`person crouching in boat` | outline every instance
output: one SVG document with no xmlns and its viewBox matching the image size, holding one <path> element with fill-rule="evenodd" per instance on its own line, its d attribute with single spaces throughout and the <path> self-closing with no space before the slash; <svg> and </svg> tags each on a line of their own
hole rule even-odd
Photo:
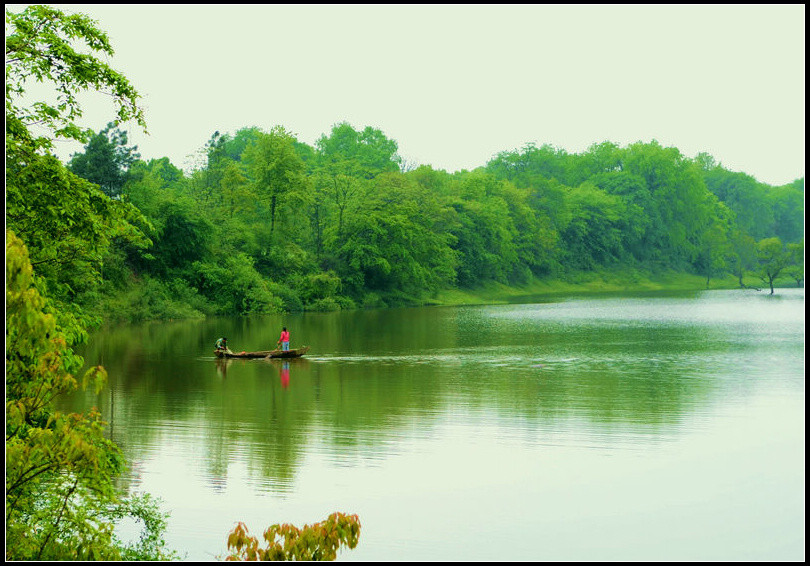
<svg viewBox="0 0 810 566">
<path fill-rule="evenodd" d="M 215 348 L 216 352 L 221 352 L 229 354 L 233 353 L 227 345 L 227 337 L 223 337 L 216 340 Z"/>
</svg>

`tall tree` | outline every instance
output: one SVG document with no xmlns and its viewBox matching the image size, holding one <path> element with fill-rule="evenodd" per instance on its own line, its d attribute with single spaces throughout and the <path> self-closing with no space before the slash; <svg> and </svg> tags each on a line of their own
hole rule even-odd
<svg viewBox="0 0 810 566">
<path fill-rule="evenodd" d="M 706 277 L 706 286 L 708 290 L 712 277 L 720 273 L 727 272 L 727 261 L 731 254 L 732 246 L 729 237 L 732 214 L 723 204 L 717 202 L 717 213 L 700 236 L 698 261 L 696 262 L 698 268 L 703 270 Z"/>
<path fill-rule="evenodd" d="M 506 182 L 497 180 L 494 175 L 479 170 L 466 175 L 460 183 L 457 195 L 450 203 L 456 214 L 454 224 L 450 228 L 450 232 L 455 238 L 454 248 L 459 255 L 458 282 L 464 286 L 475 286 L 489 280 L 507 283 L 518 262 L 517 230 L 510 214 L 510 207 L 501 194 L 501 184 Z"/>
<path fill-rule="evenodd" d="M 768 198 L 768 191 L 766 185 L 760 183 L 753 177 L 744 173 L 732 172 L 720 167 L 715 167 L 703 174 L 708 190 L 714 194 L 731 210 L 735 213 L 736 221 L 739 226 L 757 240 L 774 235 L 774 217 L 772 205 Z"/>
<path fill-rule="evenodd" d="M 773 233 L 785 243 L 796 243 L 804 239 L 804 179 L 802 178 L 787 185 L 771 188 L 768 192 L 768 202 L 772 211 L 774 222 Z"/>
<path fill-rule="evenodd" d="M 571 212 L 571 220 L 562 234 L 567 250 L 566 263 L 580 268 L 589 269 L 614 262 L 624 255 L 622 236 L 626 214 L 626 205 L 621 197 L 607 193 L 590 183 L 584 183 L 578 187 L 570 189 L 567 198 L 567 203 Z"/>
<path fill-rule="evenodd" d="M 791 252 L 787 250 L 779 238 L 774 237 L 761 240 L 757 243 L 757 256 L 759 264 L 758 275 L 762 281 L 768 284 L 770 288 L 770 293 L 774 294 L 774 282 L 782 273 L 787 268 L 791 265 Z"/>
<path fill-rule="evenodd" d="M 729 241 L 731 247 L 728 258 L 732 273 L 737 276 L 740 288 L 745 288 L 744 277 L 746 273 L 757 269 L 757 245 L 755 239 L 738 227 L 731 228 Z"/>
<path fill-rule="evenodd" d="M 646 210 L 651 220 L 644 245 L 651 246 L 659 252 L 658 260 L 661 267 L 680 269 L 692 269 L 699 253 L 700 234 L 705 230 L 713 213 L 713 201 L 709 199 L 700 169 L 693 161 L 685 158 L 676 147 L 661 147 L 654 139 L 651 143 L 632 143 L 622 155 L 622 169 L 643 178 L 651 197 L 651 206 Z"/>
<path fill-rule="evenodd" d="M 268 204 L 270 215 L 270 233 L 274 232 L 277 209 L 280 203 L 289 201 L 293 202 L 304 199 L 309 186 L 304 175 L 305 166 L 295 147 L 295 138 L 281 126 L 276 126 L 270 133 L 259 136 L 252 144 L 248 145 L 243 154 L 248 173 L 255 184 L 257 192 Z"/>
<path fill-rule="evenodd" d="M 370 180 L 382 173 L 398 171 L 401 163 L 396 142 L 387 138 L 380 130 L 370 127 L 358 131 L 345 121 L 333 126 L 329 136 L 323 135 L 316 141 L 316 187 L 337 209 L 337 237 L 341 236 L 347 210 L 362 198 Z M 324 203 L 327 199 L 322 197 Z"/>
<path fill-rule="evenodd" d="M 429 193 L 410 178 L 398 172 L 379 175 L 372 183 L 373 189 L 361 208 L 347 220 L 345 239 L 338 248 L 337 253 L 342 260 L 341 278 L 355 295 L 362 295 L 364 290 L 392 294 L 403 293 L 416 297 L 434 291 L 452 282 L 455 276 L 456 255 L 450 245 L 454 238 L 444 230 L 443 220 L 447 213 L 435 195 Z"/>
<path fill-rule="evenodd" d="M 97 414 L 63 415 L 54 409 L 54 398 L 76 387 L 73 373 L 84 364 L 71 348 L 87 339 L 86 321 L 73 300 L 76 270 L 92 278 L 111 239 L 123 235 L 142 242 L 144 237 L 129 221 L 137 212 L 131 205 L 110 199 L 95 186 L 71 173 L 50 152 L 53 136 L 87 141 L 89 133 L 74 123 L 81 114 L 76 95 L 85 89 L 110 90 L 120 119 L 143 120 L 137 93 L 127 81 L 94 54 L 113 55 L 107 37 L 85 15 L 68 15 L 47 6 L 26 7 L 21 13 L 6 12 L 6 155 L 7 195 L 6 274 L 7 295 L 6 310 L 6 560 L 171 559 L 173 555 L 164 551 L 161 536 L 166 523 L 154 508 L 146 510 L 133 499 L 121 500 L 113 481 L 122 464 L 119 449 L 103 437 L 103 424 Z M 147 545 L 129 549 L 114 537 L 113 522 L 124 515 L 147 521 Z M 27 104 L 24 96 L 29 78 L 53 84 L 59 99 L 54 105 L 44 101 Z M 103 382 L 104 368 L 94 368 L 88 376 L 97 383 Z M 28 129 L 37 125 L 45 128 L 45 134 L 36 138 Z M 41 291 L 58 295 L 59 302 Z"/>
<path fill-rule="evenodd" d="M 509 213 L 516 230 L 514 241 L 517 253 L 517 260 L 508 277 L 510 283 L 522 284 L 528 282 L 532 274 L 539 275 L 548 274 L 552 267 L 556 255 L 554 250 L 558 242 L 558 235 L 551 225 L 551 219 L 542 211 L 533 209 L 528 202 L 532 192 L 528 189 L 520 189 L 508 182 L 503 182 L 498 185 L 499 193 L 509 208 Z"/>
<path fill-rule="evenodd" d="M 126 181 L 128 171 L 133 162 L 141 156 L 137 152 L 137 146 L 127 146 L 127 132 L 116 128 L 114 122 L 110 122 L 103 130 L 91 137 L 83 152 L 74 154 L 67 165 L 70 170 L 79 176 L 98 185 L 107 196 L 116 198 L 121 196 L 121 192 Z"/>
<path fill-rule="evenodd" d="M 797 287 L 802 287 L 804 283 L 804 238 L 799 242 L 787 244 L 787 250 L 790 255 L 790 265 L 786 271 L 786 273 L 796 281 Z"/>
<path fill-rule="evenodd" d="M 612 195 L 620 196 L 625 204 L 625 212 L 623 216 L 623 230 L 622 237 L 624 249 L 638 261 L 644 262 L 656 256 L 656 251 L 645 244 L 651 231 L 651 225 L 652 219 L 649 211 L 653 209 L 654 205 L 653 197 L 647 187 L 646 182 L 642 177 L 630 172 L 617 169 L 599 173 L 591 177 L 591 182 Z"/>
<path fill-rule="evenodd" d="M 351 162 L 353 170 L 346 173 L 370 180 L 381 173 L 399 171 L 401 160 L 398 154 L 398 144 L 393 140 L 388 138 L 381 130 L 368 126 L 361 131 L 357 131 L 348 122 L 342 122 L 333 126 L 329 136 L 323 135 L 316 141 L 316 145 L 322 165 L 329 163 L 340 163 Z"/>
<path fill-rule="evenodd" d="M 499 153 L 495 158 L 487 164 L 486 170 L 500 179 L 505 178 L 511 181 L 518 187 L 524 187 L 531 186 L 537 178 L 554 179 L 562 183 L 568 183 L 570 161 L 567 159 L 568 155 L 566 150 L 555 148 L 548 144 L 538 147 L 533 143 L 528 143 L 520 150 Z"/>
</svg>

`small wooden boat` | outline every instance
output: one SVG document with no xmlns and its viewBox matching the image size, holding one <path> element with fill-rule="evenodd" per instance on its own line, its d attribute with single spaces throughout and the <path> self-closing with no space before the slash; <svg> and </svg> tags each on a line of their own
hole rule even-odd
<svg viewBox="0 0 810 566">
<path fill-rule="evenodd" d="M 245 359 L 268 358 L 295 358 L 303 356 L 310 348 L 308 346 L 304 346 L 296 349 L 291 349 L 287 351 L 283 351 L 279 349 L 263 351 L 243 352 L 232 352 L 214 351 L 215 356 L 222 358 L 238 358 Z"/>
</svg>

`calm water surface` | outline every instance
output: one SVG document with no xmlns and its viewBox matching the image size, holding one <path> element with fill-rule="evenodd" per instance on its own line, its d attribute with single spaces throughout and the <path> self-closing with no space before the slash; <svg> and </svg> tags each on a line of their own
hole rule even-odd
<svg viewBox="0 0 810 566">
<path fill-rule="evenodd" d="M 711 291 L 687 294 L 616 295 L 497 306 L 423 308 L 220 319 L 109 328 L 95 335 L 83 353 L 87 362 L 106 366 L 111 384 L 101 395 L 79 394 L 68 404 L 74 409 L 97 405 L 110 423 L 110 435 L 122 448 L 131 466 L 121 486 L 159 496 L 171 514 L 166 540 L 188 560 L 205 561 L 225 556 L 227 533 L 241 520 L 258 536 L 272 523 L 290 522 L 300 526 L 322 520 L 335 510 L 358 514 L 363 524 L 358 548 L 341 552 L 340 561 L 423 560 L 804 560 L 805 462 L 804 290 L 786 289 L 773 296 L 752 291 Z M 212 354 L 215 338 L 225 335 L 235 351 L 273 348 L 282 325 L 291 329 L 293 346 L 311 345 L 310 353 L 301 360 L 216 360 Z"/>
</svg>

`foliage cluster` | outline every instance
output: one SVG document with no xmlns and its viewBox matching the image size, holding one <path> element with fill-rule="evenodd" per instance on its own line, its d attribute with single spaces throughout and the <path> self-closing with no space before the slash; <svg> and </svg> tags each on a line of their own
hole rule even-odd
<svg viewBox="0 0 810 566">
<path fill-rule="evenodd" d="M 73 374 L 82 367 L 84 361 L 69 348 L 69 340 L 59 329 L 55 315 L 45 312 L 47 302 L 34 287 L 34 274 L 25 246 L 11 231 L 6 232 L 6 560 L 85 560 L 170 559 L 176 555 L 165 548 L 162 538 L 166 517 L 159 509 L 158 503 L 146 495 L 123 498 L 116 491 L 113 481 L 125 464 L 118 447 L 104 436 L 104 424 L 96 410 L 86 414 L 63 414 L 53 409 L 56 397 L 75 391 L 79 384 Z M 144 528 L 137 542 L 123 543 L 113 529 L 115 521 L 125 516 L 143 522 Z M 83 386 L 94 384 L 98 392 L 106 380 L 106 372 L 98 365 L 87 370 L 83 377 Z"/>
<path fill-rule="evenodd" d="M 280 126 L 267 133 L 256 127 L 241 129 L 233 135 L 215 133 L 204 148 L 204 164 L 187 174 L 164 158 L 131 163 L 120 196 L 145 216 L 140 225 L 154 245 L 147 249 L 130 244 L 115 249 L 105 294 L 130 297 L 134 307 L 119 309 L 119 314 L 144 309 L 139 318 L 158 318 L 172 309 L 138 299 L 131 290 L 153 293 L 162 285 L 164 301 L 184 303 L 200 314 L 240 314 L 424 304 L 441 291 L 454 288 L 472 289 L 494 282 L 518 287 L 536 279 L 575 278 L 577 273 L 622 270 L 652 274 L 675 271 L 705 276 L 707 288 L 712 280 L 734 273 L 742 286 L 751 276 L 771 286 L 780 276 L 803 282 L 803 258 L 790 248 L 803 247 L 803 179 L 782 187 L 770 187 L 747 175 L 726 170 L 705 153 L 691 159 L 654 141 L 621 147 L 605 141 L 580 154 L 531 145 L 497 155 L 484 167 L 452 174 L 425 166 L 403 170 L 395 142 L 376 129 L 340 123 L 310 147 Z M 777 237 L 781 253 L 767 257 L 757 251 L 761 241 Z M 96 136 L 113 145 L 108 132 Z M 774 264 L 784 264 L 772 278 Z M 175 282 L 186 281 L 181 294 Z M 97 151 L 89 144 L 84 155 Z"/>
<path fill-rule="evenodd" d="M 75 51 L 73 41 L 82 40 L 92 51 L 113 54 L 106 37 L 85 15 L 67 16 L 47 6 L 31 6 L 19 14 L 6 14 L 6 560 L 159 560 L 176 558 L 176 553 L 166 549 L 162 538 L 167 517 L 148 494 L 123 497 L 113 483 L 125 464 L 118 447 L 104 435 L 105 424 L 95 409 L 87 414 L 63 414 L 55 409 L 55 400 L 78 389 L 76 374 L 85 362 L 72 348 L 86 340 L 88 327 L 96 321 L 75 303 L 76 296 L 94 292 L 103 276 L 103 262 L 116 244 L 143 247 L 150 243 L 134 223 L 146 221 L 132 205 L 108 198 L 92 183 L 71 173 L 49 151 L 56 136 L 84 140 L 88 134 L 74 123 L 82 114 L 76 98 L 77 91 L 91 88 L 110 92 L 122 118 L 141 119 L 137 93 L 126 80 L 95 56 Z M 53 83 L 59 96 L 57 102 L 22 103 L 29 79 Z M 143 524 L 140 538 L 132 543 L 119 540 L 114 524 L 125 516 Z M 92 367 L 83 374 L 83 386 L 102 387 L 107 378 L 103 367 Z M 46 135 L 36 136 L 30 130 L 35 127 L 43 128 Z"/>
<path fill-rule="evenodd" d="M 264 561 L 293 560 L 318 561 L 335 560 L 340 547 L 344 545 L 350 549 L 355 548 L 359 540 L 361 525 L 358 516 L 336 512 L 330 515 L 326 520 L 299 528 L 289 524 L 275 524 L 265 530 L 263 537 L 267 547 L 261 549 L 259 539 L 249 535 L 247 527 L 241 521 L 228 536 L 228 548 L 232 553 L 225 559 L 231 561 L 242 560 L 253 561 L 260 560 Z"/>
</svg>

